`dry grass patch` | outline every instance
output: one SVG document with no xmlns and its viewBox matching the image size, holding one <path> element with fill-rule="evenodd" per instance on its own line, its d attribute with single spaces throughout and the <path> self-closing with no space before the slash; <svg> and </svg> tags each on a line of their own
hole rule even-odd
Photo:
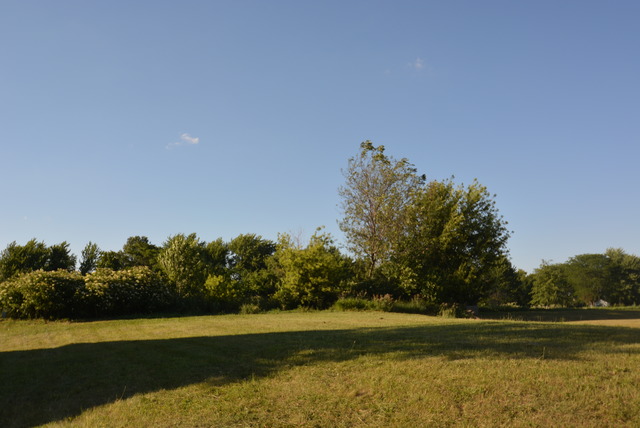
<svg viewBox="0 0 640 428">
<path fill-rule="evenodd" d="M 35 425 L 104 427 L 153 426 L 320 426 L 325 427 L 382 426 L 640 426 L 640 329 L 618 327 L 502 321 L 448 320 L 414 315 L 367 312 L 344 313 L 315 312 L 212 317 L 108 321 L 96 323 L 57 323 L 1 322 L 0 330 L 7 340 L 0 350 L 1 382 L 7 387 L 0 399 L 9 406 L 0 411 L 1 426 L 30 426 Z"/>
</svg>

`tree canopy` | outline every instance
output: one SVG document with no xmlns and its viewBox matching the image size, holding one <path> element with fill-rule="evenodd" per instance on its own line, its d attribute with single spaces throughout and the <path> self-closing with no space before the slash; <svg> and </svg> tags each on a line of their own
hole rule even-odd
<svg viewBox="0 0 640 428">
<path fill-rule="evenodd" d="M 77 272 L 76 259 L 65 242 L 49 246 L 33 238 L 22 246 L 12 241 L 0 254 L 0 312 L 16 317 L 99 316 L 171 308 L 182 310 L 230 311 L 303 307 L 326 308 L 340 298 L 367 298 L 387 305 L 396 299 L 417 300 L 428 306 L 447 310 L 480 303 L 491 305 L 510 304 L 542 306 L 592 305 L 601 301 L 617 304 L 640 304 L 640 258 L 619 249 L 609 249 L 601 254 L 579 254 L 562 263 L 545 262 L 531 274 L 515 269 L 510 260 L 506 245 L 511 233 L 497 208 L 496 196 L 476 180 L 467 185 L 455 183 L 454 178 L 428 181 L 407 158 L 398 160 L 386 154 L 384 146 L 365 141 L 343 172 L 345 183 L 339 189 L 342 213 L 339 225 L 345 236 L 347 253 L 342 253 L 332 236 L 319 228 L 307 241 L 282 232 L 275 242 L 256 234 L 241 234 L 228 241 L 219 238 L 209 242 L 200 239 L 195 233 L 171 235 L 161 246 L 154 245 L 146 236 L 130 236 L 119 251 L 104 251 L 91 241 L 83 248 Z"/>
<path fill-rule="evenodd" d="M 376 268 L 389 259 L 396 250 L 407 226 L 409 207 L 424 181 L 424 177 L 417 176 L 415 167 L 405 158 L 397 160 L 386 155 L 384 146 L 374 146 L 369 140 L 361 143 L 359 155 L 349 159 L 347 169 L 343 172 L 346 182 L 339 190 L 342 201 L 343 218 L 339 224 L 346 237 L 349 249 L 358 257 L 362 257 L 366 261 L 368 277 L 372 277 Z"/>
<path fill-rule="evenodd" d="M 339 225 L 345 234 L 348 246 L 356 257 L 363 259 L 367 266 L 366 272 L 369 279 L 378 271 L 388 281 L 396 281 L 400 289 L 407 295 L 419 293 L 435 301 L 465 303 L 475 303 L 487 294 L 493 279 L 494 266 L 499 262 L 504 263 L 507 252 L 506 245 L 509 235 L 505 222 L 498 213 L 494 200 L 485 187 L 475 181 L 469 186 L 455 186 L 452 180 L 426 182 L 426 176 L 417 174 L 417 169 L 405 158 L 398 161 L 386 155 L 384 146 L 375 146 L 369 141 L 364 141 L 358 156 L 351 158 L 345 174 L 346 182 L 340 190 L 344 217 Z"/>
</svg>

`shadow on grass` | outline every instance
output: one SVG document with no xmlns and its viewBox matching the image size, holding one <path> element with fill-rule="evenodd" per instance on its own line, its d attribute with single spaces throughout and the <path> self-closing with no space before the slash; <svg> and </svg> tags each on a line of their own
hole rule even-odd
<svg viewBox="0 0 640 428">
<path fill-rule="evenodd" d="M 482 310 L 480 315 L 482 319 L 504 319 L 522 321 L 563 322 L 567 321 L 612 320 L 640 319 L 640 308 L 588 308 L 566 309 L 527 309 L 499 310 L 495 311 L 487 310 Z"/>
<path fill-rule="evenodd" d="M 617 352 L 620 346 L 640 342 L 640 329 L 576 325 L 547 325 L 535 323 L 458 322 L 447 324 L 412 327 L 290 332 L 132 341 L 72 344 L 58 348 L 0 352 L 0 427 L 27 427 L 77 416 L 87 409 L 130 397 L 135 394 L 175 388 L 203 382 L 218 386 L 253 378 L 264 377 L 293 366 L 351 360 L 366 354 L 396 360 L 435 357 L 451 360 L 474 358 L 534 358 L 579 359 L 581 351 L 592 349 L 602 353 Z"/>
</svg>

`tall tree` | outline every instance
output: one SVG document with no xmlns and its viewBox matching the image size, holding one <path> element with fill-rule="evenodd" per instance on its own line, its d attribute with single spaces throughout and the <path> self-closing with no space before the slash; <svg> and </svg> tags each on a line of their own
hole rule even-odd
<svg viewBox="0 0 640 428">
<path fill-rule="evenodd" d="M 565 271 L 569 281 L 573 287 L 576 294 L 576 298 L 583 303 L 591 305 L 600 299 L 609 301 L 615 286 L 612 275 L 612 264 L 610 259 L 604 254 L 583 254 L 572 257 L 565 265 Z"/>
<path fill-rule="evenodd" d="M 540 267 L 533 274 L 532 305 L 551 306 L 561 306 L 566 307 L 574 305 L 576 301 L 576 297 L 574 289 L 568 279 L 566 271 L 566 266 L 562 264 L 553 264 L 543 261 Z"/>
<path fill-rule="evenodd" d="M 122 251 L 128 259 L 128 266 L 146 266 L 154 269 L 157 265 L 157 257 L 160 251 L 160 248 L 150 243 L 149 239 L 145 236 L 130 236 L 127 240 L 123 247 Z"/>
<path fill-rule="evenodd" d="M 493 283 L 483 303 L 491 305 L 502 305 L 514 303 L 522 307 L 528 307 L 530 303 L 531 298 L 530 294 L 531 290 L 532 280 L 528 280 L 528 274 L 523 270 L 516 270 L 509 259 L 505 256 L 502 261 L 496 264 L 492 270 Z"/>
<path fill-rule="evenodd" d="M 486 296 L 494 285 L 500 266 L 508 263 L 506 243 L 510 235 L 505 222 L 498 212 L 493 197 L 484 186 L 475 181 L 469 186 L 455 186 L 452 180 L 430 182 L 418 193 L 409 209 L 409 228 L 402 238 L 401 251 L 397 251 L 397 260 L 413 269 L 419 279 L 421 293 L 436 301 L 452 303 L 476 303 L 481 298 Z"/>
<path fill-rule="evenodd" d="M 417 175 L 415 167 L 405 158 L 398 160 L 386 156 L 384 146 L 375 146 L 368 140 L 360 145 L 361 150 L 358 156 L 349 159 L 347 169 L 343 173 L 347 182 L 338 190 L 342 200 L 343 219 L 339 224 L 346 237 L 349 249 L 357 256 L 366 259 L 368 276 L 372 277 L 375 270 L 384 262 L 390 259 L 397 247 L 400 238 L 404 235 L 407 224 L 408 208 L 411 204 L 416 193 L 424 182 L 425 177 Z"/>
<path fill-rule="evenodd" d="M 24 245 L 18 245 L 15 241 L 9 244 L 0 254 L 0 282 L 21 274 L 41 269 L 47 271 L 52 271 L 60 269 L 71 271 L 75 270 L 76 258 L 69 250 L 69 244 L 65 242 L 48 247 L 42 242 L 32 239 Z"/>
<path fill-rule="evenodd" d="M 276 278 L 268 266 L 276 248 L 275 243 L 254 234 L 241 234 L 226 244 L 220 239 L 210 242 L 206 248 L 210 270 L 210 274 L 206 281 L 205 286 L 208 298 L 228 309 L 237 309 L 242 303 L 265 300 L 275 292 Z"/>
<path fill-rule="evenodd" d="M 605 253 L 606 257 L 611 261 L 611 279 L 613 283 L 613 288 L 610 297 L 612 303 L 616 303 L 628 305 L 635 305 L 640 304 L 640 257 L 634 255 L 628 254 L 622 249 L 608 248 Z"/>
<path fill-rule="evenodd" d="M 183 297 L 194 297 L 200 295 L 203 291 L 204 284 L 209 274 L 209 265 L 207 262 L 207 257 L 206 244 L 198 239 L 195 233 L 188 235 L 178 234 L 169 238 L 165 243 L 158 256 L 158 262 L 162 269 L 166 274 L 169 280 L 173 282 L 179 295 Z"/>
<path fill-rule="evenodd" d="M 100 258 L 101 251 L 97 244 L 93 243 L 90 241 L 84 248 L 81 253 L 81 258 L 79 270 L 82 275 L 92 272 L 97 268 L 97 264 Z"/>
<path fill-rule="evenodd" d="M 130 261 L 126 254 L 121 251 L 101 251 L 98 259 L 96 265 L 97 268 L 106 269 L 110 269 L 116 271 L 124 270 L 130 266 L 129 261 Z"/>
<path fill-rule="evenodd" d="M 76 263 L 76 256 L 70 253 L 69 245 L 65 240 L 62 243 L 53 245 L 49 247 L 49 253 L 47 262 L 45 266 L 45 271 L 53 271 L 61 269 L 74 272 Z"/>
<path fill-rule="evenodd" d="M 228 244 L 223 241 L 221 237 L 206 244 L 206 250 L 208 258 L 208 262 L 211 268 L 211 273 L 215 275 L 225 275 L 227 272 L 227 264 L 229 256 L 229 251 Z"/>
<path fill-rule="evenodd" d="M 274 287 L 274 283 L 268 270 L 268 261 L 273 255 L 276 250 L 276 245 L 273 241 L 266 239 L 254 234 L 241 234 L 229 242 L 228 247 L 228 266 L 231 279 L 236 283 L 235 285 L 246 294 L 255 295 L 265 295 L 271 293 Z"/>
<path fill-rule="evenodd" d="M 23 273 L 45 268 L 49 255 L 49 250 L 43 242 L 39 242 L 34 238 L 26 243 L 24 246 L 18 244 L 14 241 L 7 245 L 0 255 L 0 282 L 4 281 Z"/>
</svg>

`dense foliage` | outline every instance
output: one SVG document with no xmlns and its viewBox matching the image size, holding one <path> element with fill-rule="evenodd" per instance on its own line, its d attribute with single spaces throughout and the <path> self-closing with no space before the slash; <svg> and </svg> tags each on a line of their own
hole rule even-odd
<svg viewBox="0 0 640 428">
<path fill-rule="evenodd" d="M 564 263 L 552 264 L 545 262 L 531 275 L 533 283 L 532 292 L 532 303 L 536 305 L 555 306 L 608 305 L 640 305 L 640 257 L 628 254 L 620 249 L 609 249 L 603 254 L 584 254 L 573 257 Z"/>
<path fill-rule="evenodd" d="M 356 257 L 363 259 L 366 265 L 366 275 L 370 278 L 374 276 L 376 270 L 393 256 L 407 230 L 409 217 L 409 209 L 421 187 L 425 178 L 418 176 L 415 167 L 405 158 L 397 160 L 386 155 L 384 146 L 374 146 L 369 140 L 361 143 L 361 150 L 359 155 L 350 159 L 347 170 L 343 172 L 347 183 L 339 189 L 344 216 L 339 225 L 346 236 L 348 247 Z"/>
<path fill-rule="evenodd" d="M 163 280 L 161 276 L 147 267 L 135 267 L 117 271 L 106 269 L 100 269 L 84 276 L 79 272 L 71 272 L 63 270 L 51 271 L 38 270 L 24 274 L 11 280 L 0 283 L 0 306 L 6 315 L 15 318 L 43 318 L 47 319 L 70 318 L 101 317 L 119 315 L 151 313 L 169 308 L 175 300 L 175 294 L 169 282 Z"/>
<path fill-rule="evenodd" d="M 145 266 L 137 266 L 117 271 L 106 269 L 98 269 L 94 272 L 85 276 L 84 281 L 84 289 L 82 290 L 80 307 L 84 308 L 83 315 L 88 316 L 104 316 L 151 313 L 169 308 L 175 300 L 175 290 L 168 281 L 163 280 L 162 276 L 158 273 Z"/>
<path fill-rule="evenodd" d="M 350 276 L 350 260 L 343 256 L 334 245 L 332 238 L 328 235 L 317 231 L 311 238 L 307 246 L 303 248 L 295 245 L 289 235 L 284 234 L 280 236 L 277 253 L 274 259 L 274 268 L 278 281 L 277 290 L 273 297 L 284 307 L 291 308 L 302 306 L 320 308 L 327 307 L 337 299 L 340 292 L 347 290 L 346 283 Z"/>
<path fill-rule="evenodd" d="M 84 281 L 83 277 L 77 272 L 69 272 L 64 270 L 52 271 L 36 270 L 4 282 L 0 284 L 0 306 L 7 316 L 18 318 L 43 318 L 48 319 L 69 318 L 81 315 L 81 304 Z"/>
<path fill-rule="evenodd" d="M 21 274 L 37 270 L 52 271 L 60 269 L 71 271 L 75 270 L 76 258 L 69 251 L 69 245 L 65 242 L 48 247 L 42 242 L 32 239 L 22 246 L 17 244 L 15 241 L 9 244 L 0 254 L 0 282 L 8 280 Z"/>
<path fill-rule="evenodd" d="M 474 181 L 470 186 L 455 185 L 452 180 L 427 182 L 406 159 L 396 160 L 385 155 L 383 146 L 376 146 L 367 141 L 362 143 L 360 155 L 351 159 L 345 175 L 347 183 L 341 190 L 344 217 L 340 225 L 353 252 L 365 262 L 367 280 L 377 279 L 377 283 L 395 284 L 387 291 L 409 297 L 420 295 L 433 302 L 473 304 L 488 296 L 499 272 L 495 267 L 506 261 L 506 243 L 509 236 L 506 223 L 498 213 L 495 203 L 485 187 Z"/>
<path fill-rule="evenodd" d="M 12 241 L 0 254 L 0 310 L 4 316 L 20 318 L 66 318 L 114 316 L 162 311 L 253 312 L 268 309 L 306 307 L 372 308 L 446 314 L 462 314 L 466 305 L 571 306 L 601 304 L 640 304 L 640 259 L 619 249 L 609 249 L 603 254 L 582 254 L 558 265 L 545 262 L 532 274 L 516 270 L 509 260 L 506 243 L 510 235 L 505 220 L 499 215 L 494 198 L 477 180 L 466 186 L 450 180 L 428 182 L 407 159 L 396 160 L 386 155 L 384 147 L 362 142 L 359 155 L 350 159 L 344 172 L 346 183 L 340 190 L 344 218 L 338 223 L 345 234 L 348 254 L 340 252 L 331 235 L 318 229 L 306 244 L 284 233 L 274 242 L 254 234 L 242 234 L 226 242 L 221 239 L 205 242 L 194 233 L 172 235 L 160 246 L 153 245 L 146 236 L 131 236 L 119 251 L 104 251 L 90 241 L 82 251 L 78 267 L 66 241 L 49 247 L 33 238 L 23 246 Z"/>
</svg>

